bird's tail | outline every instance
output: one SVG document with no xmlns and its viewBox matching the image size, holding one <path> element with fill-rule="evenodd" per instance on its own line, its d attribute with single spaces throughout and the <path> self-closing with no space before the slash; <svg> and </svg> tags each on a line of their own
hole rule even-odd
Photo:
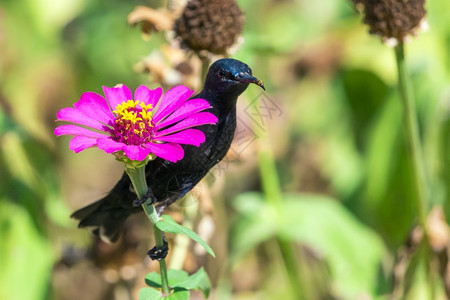
<svg viewBox="0 0 450 300">
<path fill-rule="evenodd" d="M 74 212 L 71 217 L 80 221 L 78 227 L 81 228 L 90 228 L 94 234 L 100 237 L 104 242 L 115 242 L 119 238 L 122 227 L 126 219 L 133 212 L 125 210 L 119 206 L 111 205 L 108 200 L 108 195 L 106 197 Z"/>
<path fill-rule="evenodd" d="M 119 238 L 122 227 L 125 221 L 132 213 L 136 212 L 132 205 L 132 201 L 129 198 L 133 199 L 133 195 L 128 190 L 128 184 L 121 179 L 110 193 L 103 198 L 93 203 L 74 212 L 71 217 L 80 221 L 78 228 L 91 228 L 93 233 L 101 238 L 104 242 L 114 242 Z"/>
</svg>

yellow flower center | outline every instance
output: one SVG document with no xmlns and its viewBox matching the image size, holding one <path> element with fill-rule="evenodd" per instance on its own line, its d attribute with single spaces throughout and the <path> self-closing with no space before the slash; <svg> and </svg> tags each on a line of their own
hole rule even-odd
<svg viewBox="0 0 450 300">
<path fill-rule="evenodd" d="M 149 142 L 151 139 L 153 123 L 151 123 L 152 117 L 152 110 L 153 108 L 151 104 L 147 105 L 143 102 L 138 100 L 128 100 L 127 102 L 123 102 L 117 106 L 113 112 L 116 116 L 113 136 L 116 141 L 131 145 L 140 145 Z"/>
</svg>

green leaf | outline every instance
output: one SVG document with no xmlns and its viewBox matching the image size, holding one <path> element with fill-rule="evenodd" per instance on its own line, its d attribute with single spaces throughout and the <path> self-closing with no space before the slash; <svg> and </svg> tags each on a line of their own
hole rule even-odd
<svg viewBox="0 0 450 300">
<path fill-rule="evenodd" d="M 25 208 L 10 202 L 8 198 L 0 197 L 0 234 L 1 238 L 0 245 L 0 299 L 45 299 L 48 295 L 48 288 L 54 261 L 54 253 L 48 240 L 37 229 L 32 217 Z"/>
<path fill-rule="evenodd" d="M 242 205 L 237 225 L 233 232 L 237 235 L 232 235 L 234 246 L 232 251 L 242 251 L 238 247 L 252 248 L 256 246 L 257 239 L 251 236 L 257 232 L 258 225 L 262 228 L 259 236 L 261 241 L 270 236 L 276 235 L 287 241 L 303 243 L 311 247 L 320 254 L 329 265 L 333 280 L 333 285 L 341 297 L 345 299 L 353 299 L 362 293 L 375 294 L 381 261 L 386 249 L 380 237 L 375 232 L 355 218 L 341 203 L 334 199 L 325 196 L 301 194 L 297 195 L 285 195 L 279 212 L 271 207 L 265 200 L 262 194 L 256 193 L 245 193 L 236 198 L 234 205 Z M 251 246 L 245 246 L 246 238 Z"/>
<path fill-rule="evenodd" d="M 253 248 L 274 236 L 276 233 L 276 217 L 274 209 L 264 201 L 259 194 L 253 193 L 248 193 L 238 196 L 233 202 L 233 206 L 239 213 L 232 230 L 232 242 L 231 261 L 236 260 L 240 258 Z"/>
<path fill-rule="evenodd" d="M 206 299 L 209 295 L 211 287 L 211 283 L 207 274 L 202 267 L 197 272 L 189 276 L 188 273 L 182 270 L 176 270 L 172 269 L 168 270 L 168 277 L 169 285 L 172 289 L 177 290 L 177 289 L 188 290 L 192 289 L 196 290 L 200 289 L 203 293 Z M 157 288 L 161 288 L 161 275 L 155 272 L 153 272 L 146 275 L 145 280 L 146 284 L 151 287 Z"/>
<path fill-rule="evenodd" d="M 202 267 L 197 272 L 190 276 L 189 276 L 187 272 L 180 270 L 168 270 L 168 277 L 169 285 L 172 291 L 170 295 L 166 297 L 161 296 L 161 293 L 157 291 L 159 298 L 155 298 L 156 293 L 152 292 L 157 290 L 148 288 L 150 291 L 142 289 L 139 294 L 139 299 L 163 299 L 180 300 L 189 299 L 190 293 L 188 291 L 192 289 L 197 290 L 201 290 L 206 298 L 209 296 L 211 285 L 209 277 Z M 160 274 L 153 272 L 146 275 L 145 280 L 147 285 L 156 288 L 161 288 L 161 279 Z M 141 292 L 144 295 L 141 297 Z M 144 296 L 150 298 L 143 298 Z"/>
<path fill-rule="evenodd" d="M 347 299 L 355 297 L 363 293 L 375 294 L 377 278 L 383 256 L 386 250 L 381 238 L 372 230 L 358 220 L 337 200 L 324 196 L 304 195 L 295 195 L 285 196 L 282 214 L 279 225 L 281 234 L 293 240 L 308 244 L 320 252 L 329 263 L 337 290 Z"/>
<path fill-rule="evenodd" d="M 164 299 L 162 295 L 159 291 L 152 288 L 145 287 L 139 290 L 139 300 L 155 300 Z"/>
<path fill-rule="evenodd" d="M 186 300 L 190 298 L 190 293 L 188 290 L 181 288 L 175 288 L 172 293 L 168 296 L 163 299 L 172 300 Z"/>
<path fill-rule="evenodd" d="M 215 255 L 213 251 L 206 242 L 202 239 L 194 232 L 188 228 L 185 227 L 176 223 L 172 217 L 168 215 L 163 215 L 162 218 L 163 220 L 157 222 L 156 225 L 161 231 L 178 234 L 179 233 L 185 234 L 187 236 L 191 239 L 199 243 L 211 256 L 215 257 Z"/>
<path fill-rule="evenodd" d="M 196 290 L 200 289 L 203 293 L 206 299 L 207 297 L 208 299 L 211 287 L 211 283 L 209 278 L 202 266 L 196 273 L 195 273 L 190 276 L 185 280 L 176 284 L 176 287 L 184 288 L 188 290 L 192 289 Z M 170 278 L 169 281 L 170 283 Z"/>
<path fill-rule="evenodd" d="M 171 270 L 168 270 L 168 277 L 169 285 L 172 287 L 178 287 L 180 283 L 185 281 L 188 280 L 189 276 L 190 275 L 186 272 L 182 270 L 169 269 Z"/>
<path fill-rule="evenodd" d="M 372 125 L 373 120 L 377 118 L 380 110 L 385 102 L 386 102 L 389 89 L 386 83 L 375 73 L 370 71 L 358 69 L 349 69 L 344 72 L 343 77 L 343 83 L 346 96 L 345 99 L 347 102 L 351 119 L 353 123 L 353 130 L 356 138 L 356 142 L 359 149 L 362 149 L 365 143 L 368 128 Z"/>
<path fill-rule="evenodd" d="M 155 272 L 150 272 L 152 273 L 147 274 L 145 278 L 145 281 L 147 285 L 151 287 L 160 288 L 161 286 L 161 277 L 159 273 Z"/>
</svg>

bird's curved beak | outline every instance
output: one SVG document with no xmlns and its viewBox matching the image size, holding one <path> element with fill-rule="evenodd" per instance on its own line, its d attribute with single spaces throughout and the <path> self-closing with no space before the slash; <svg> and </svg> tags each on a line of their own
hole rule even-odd
<svg viewBox="0 0 450 300">
<path fill-rule="evenodd" d="M 264 90 L 265 90 L 264 84 L 263 81 L 247 73 L 240 73 L 236 76 L 236 80 L 247 83 L 253 83 L 259 86 Z"/>
</svg>

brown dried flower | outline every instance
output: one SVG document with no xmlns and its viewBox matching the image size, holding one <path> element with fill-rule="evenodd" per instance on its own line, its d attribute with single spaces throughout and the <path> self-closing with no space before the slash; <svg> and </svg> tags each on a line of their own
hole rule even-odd
<svg viewBox="0 0 450 300">
<path fill-rule="evenodd" d="M 176 34 L 181 40 L 183 45 L 197 52 L 205 50 L 215 54 L 225 54 L 227 51 L 237 40 L 242 31 L 244 20 L 243 14 L 235 0 L 190 0 L 187 4 L 181 16 L 176 20 L 174 28 Z"/>
<path fill-rule="evenodd" d="M 364 23 L 370 26 L 370 33 L 379 35 L 386 41 L 394 39 L 394 43 L 400 41 L 404 41 L 410 35 L 416 35 L 417 31 L 422 25 L 426 12 L 424 6 L 425 0 L 352 0 L 358 9 L 363 10 L 365 14 Z"/>
</svg>

